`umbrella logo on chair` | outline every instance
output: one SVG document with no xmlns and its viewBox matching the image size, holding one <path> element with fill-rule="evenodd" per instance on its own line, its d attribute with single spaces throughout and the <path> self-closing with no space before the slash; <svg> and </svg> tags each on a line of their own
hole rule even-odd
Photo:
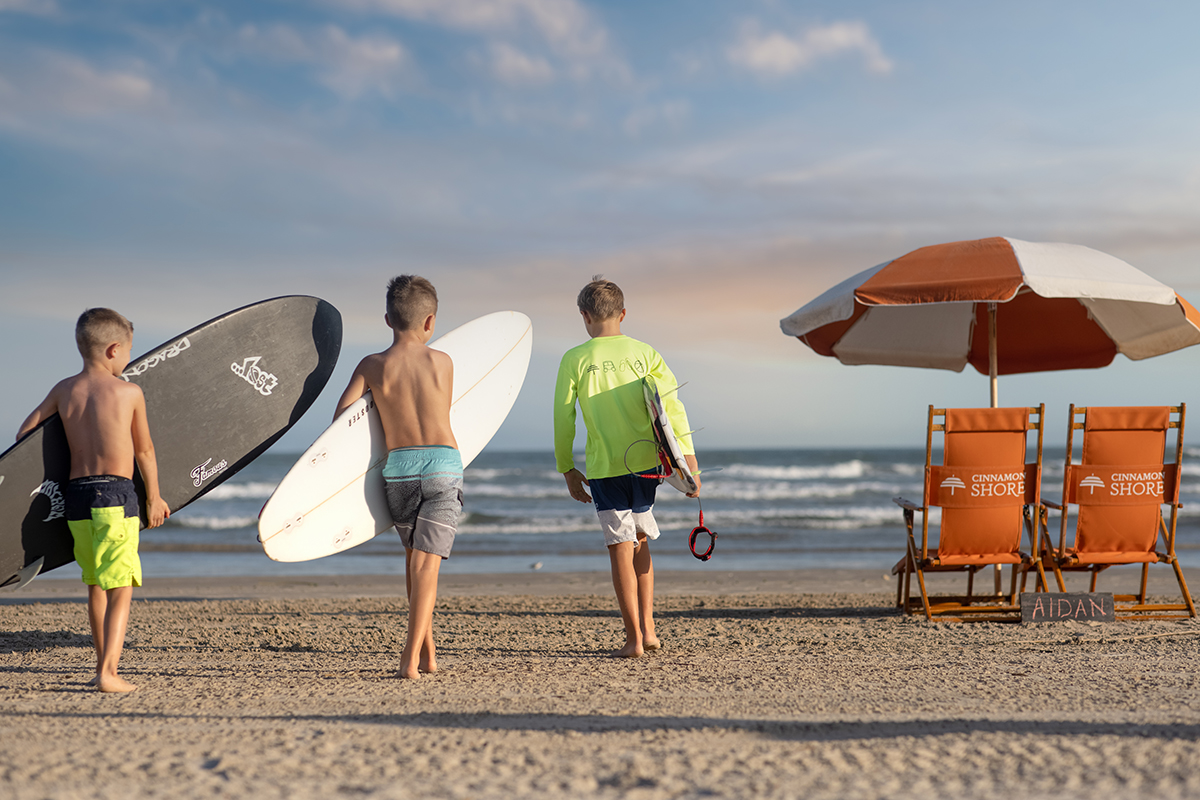
<svg viewBox="0 0 1200 800">
<path fill-rule="evenodd" d="M 1093 475 L 1084 478 L 1080 482 L 1080 487 L 1088 487 L 1093 496 L 1096 488 L 1105 489 L 1105 484 L 1103 480 L 1097 476 Z"/>
<path fill-rule="evenodd" d="M 955 476 L 950 476 L 943 481 L 940 485 L 941 489 L 949 488 L 953 497 L 956 488 L 961 488 L 966 489 L 966 484 L 959 478 Z"/>
</svg>

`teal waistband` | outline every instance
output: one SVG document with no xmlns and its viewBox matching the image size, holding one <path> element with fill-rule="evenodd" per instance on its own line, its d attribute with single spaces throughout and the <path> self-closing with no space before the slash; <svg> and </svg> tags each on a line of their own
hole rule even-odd
<svg viewBox="0 0 1200 800">
<path fill-rule="evenodd" d="M 461 454 L 455 447 L 436 445 L 434 446 L 406 447 L 395 449 L 389 452 L 383 471 L 383 478 L 390 479 L 415 478 L 447 473 L 461 475 L 463 470 Z"/>
</svg>

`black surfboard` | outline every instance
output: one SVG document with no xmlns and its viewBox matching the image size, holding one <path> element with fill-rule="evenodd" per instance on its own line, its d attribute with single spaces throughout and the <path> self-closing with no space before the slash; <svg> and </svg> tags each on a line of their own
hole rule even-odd
<svg viewBox="0 0 1200 800">
<path fill-rule="evenodd" d="M 322 391 L 334 369 L 341 346 L 342 324 L 340 313 L 328 302 L 309 296 L 285 296 L 249 305 L 204 323 L 132 360 L 121 377 L 142 387 L 159 473 L 160 493 L 172 511 L 180 509 L 228 479 L 260 455 L 300 419 Z M 16 584 L 73 561 L 73 543 L 65 520 L 63 490 L 69 476 L 70 457 L 63 426 L 56 414 L 0 456 L 0 586 Z M 144 487 L 138 474 L 135 478 L 145 522 Z"/>
</svg>

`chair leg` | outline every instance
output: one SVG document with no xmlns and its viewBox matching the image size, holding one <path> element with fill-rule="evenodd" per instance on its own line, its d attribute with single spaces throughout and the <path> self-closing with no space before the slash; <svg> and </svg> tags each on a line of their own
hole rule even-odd
<svg viewBox="0 0 1200 800">
<path fill-rule="evenodd" d="M 1183 597 L 1189 613 L 1189 616 L 1193 618 L 1197 616 L 1194 604 L 1185 580 L 1181 567 L 1176 558 L 1172 557 L 1171 563 L 1176 575 L 1181 591 Z"/>
<path fill-rule="evenodd" d="M 968 583 L 966 595 L 966 605 L 970 605 L 973 598 L 973 580 L 977 568 L 971 566 L 968 570 Z"/>
<path fill-rule="evenodd" d="M 923 570 L 918 566 L 916 566 L 916 573 L 921 593 L 924 612 L 927 620 L 931 620 L 932 618 L 929 602 L 927 589 L 924 578 Z"/>
<path fill-rule="evenodd" d="M 1056 582 L 1060 593 L 1066 591 L 1065 582 L 1063 575 L 1057 560 L 1053 560 L 1052 565 L 1053 571 L 1056 577 Z"/>
<path fill-rule="evenodd" d="M 1146 604 L 1149 562 L 1143 563 L 1140 592 L 1139 595 L 1139 604 Z"/>
<path fill-rule="evenodd" d="M 1100 569 L 1092 569 L 1090 587 L 1089 591 L 1093 593 L 1096 591 L 1097 580 Z"/>
<path fill-rule="evenodd" d="M 1049 592 L 1049 586 L 1041 559 L 1039 558 L 1035 563 L 1038 575 L 1036 591 Z"/>
</svg>

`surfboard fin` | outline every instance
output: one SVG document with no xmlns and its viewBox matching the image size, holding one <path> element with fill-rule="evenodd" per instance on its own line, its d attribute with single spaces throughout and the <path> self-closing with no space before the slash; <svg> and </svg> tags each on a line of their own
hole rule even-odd
<svg viewBox="0 0 1200 800">
<path fill-rule="evenodd" d="M 16 583 L 2 587 L 7 590 L 14 591 L 24 586 L 34 579 L 39 574 L 44 563 L 44 557 L 40 557 L 34 562 L 19 570 L 16 575 L 17 579 Z"/>
<path fill-rule="evenodd" d="M 716 472 L 723 471 L 723 467 L 715 467 L 707 469 L 699 470 L 692 473 L 694 475 L 699 475 L 704 474 L 710 472 Z"/>
<path fill-rule="evenodd" d="M 665 399 L 665 397 L 671 395 L 690 383 L 690 381 L 686 381 L 683 383 L 678 385 L 673 389 L 660 396 Z"/>
</svg>

